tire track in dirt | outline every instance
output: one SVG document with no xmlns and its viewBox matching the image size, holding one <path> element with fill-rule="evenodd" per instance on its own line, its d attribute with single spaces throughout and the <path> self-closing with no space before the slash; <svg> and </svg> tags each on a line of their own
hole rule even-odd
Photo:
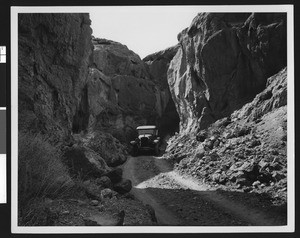
<svg viewBox="0 0 300 238">
<path fill-rule="evenodd" d="M 155 211 L 159 225 L 221 226 L 266 226 L 279 225 L 277 219 L 257 209 L 249 208 L 245 204 L 237 202 L 213 189 L 209 186 L 201 183 L 193 178 L 180 175 L 174 171 L 172 164 L 168 161 L 159 157 L 145 156 L 130 157 L 124 166 L 124 176 L 132 181 L 133 185 L 132 194 L 137 198 L 147 204 L 151 205 Z"/>
</svg>

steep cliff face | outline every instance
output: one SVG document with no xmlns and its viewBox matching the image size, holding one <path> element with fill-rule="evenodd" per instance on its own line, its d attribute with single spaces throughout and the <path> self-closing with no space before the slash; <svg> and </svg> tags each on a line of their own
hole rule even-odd
<svg viewBox="0 0 300 238">
<path fill-rule="evenodd" d="M 18 84 L 19 96 L 18 102 L 19 122 L 19 131 L 39 133 L 47 133 L 51 138 L 54 143 L 63 141 L 71 134 L 72 129 L 76 131 L 87 126 L 86 120 L 79 116 L 86 113 L 86 90 L 83 90 L 87 80 L 89 63 L 92 50 L 90 20 L 88 14 L 48 14 L 19 14 L 18 30 L 18 70 L 19 80 Z"/>
<path fill-rule="evenodd" d="M 267 78 L 281 70 L 286 64 L 286 14 L 235 14 L 199 13 L 194 19 L 190 26 L 181 32 L 178 36 L 180 47 L 177 53 L 171 62 L 168 71 L 168 81 L 173 99 L 180 117 L 180 131 L 187 132 L 206 128 L 211 123 L 231 113 L 242 106 L 265 88 Z"/>
<path fill-rule="evenodd" d="M 150 76 L 147 69 L 147 65 L 142 61 L 138 55 L 128 49 L 125 45 L 109 40 L 94 38 L 93 66 L 90 70 L 90 75 L 88 83 L 89 104 L 90 112 L 90 127 L 98 130 L 105 131 L 110 133 L 122 141 L 127 142 L 135 136 L 135 128 L 142 124 L 156 124 L 158 116 L 157 93 L 158 91 L 154 83 L 150 80 Z"/>
<path fill-rule="evenodd" d="M 159 130 L 162 136 L 172 135 L 179 130 L 179 117 L 174 103 L 172 99 L 168 83 L 167 76 L 167 72 L 171 61 L 177 52 L 180 45 L 176 45 L 174 46 L 147 56 L 142 60 L 147 64 L 147 68 L 149 72 L 151 79 L 155 84 L 158 89 L 156 94 L 158 111 L 159 113 L 159 120 L 158 124 Z"/>
</svg>

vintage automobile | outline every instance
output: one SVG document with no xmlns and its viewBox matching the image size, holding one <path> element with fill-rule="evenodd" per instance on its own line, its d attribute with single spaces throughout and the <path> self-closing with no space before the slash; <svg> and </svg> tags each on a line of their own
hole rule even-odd
<svg viewBox="0 0 300 238">
<path fill-rule="evenodd" d="M 140 126 L 136 128 L 137 132 L 138 132 L 138 136 L 135 140 L 130 142 L 130 143 L 132 147 L 132 156 L 136 156 L 141 152 L 149 151 L 154 152 L 155 156 L 159 154 L 159 147 L 160 139 L 158 136 L 158 130 L 156 126 L 154 125 L 143 125 L 145 126 Z"/>
</svg>

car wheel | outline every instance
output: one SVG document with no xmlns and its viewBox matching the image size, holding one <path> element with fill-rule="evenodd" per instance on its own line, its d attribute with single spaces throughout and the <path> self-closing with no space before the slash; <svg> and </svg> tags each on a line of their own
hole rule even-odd
<svg viewBox="0 0 300 238">
<path fill-rule="evenodd" d="M 132 148 L 131 154 L 134 158 L 135 157 L 138 155 L 138 150 L 137 146 L 135 146 Z"/>
<path fill-rule="evenodd" d="M 154 152 L 157 157 L 159 154 L 159 147 L 157 143 L 155 146 Z"/>
</svg>

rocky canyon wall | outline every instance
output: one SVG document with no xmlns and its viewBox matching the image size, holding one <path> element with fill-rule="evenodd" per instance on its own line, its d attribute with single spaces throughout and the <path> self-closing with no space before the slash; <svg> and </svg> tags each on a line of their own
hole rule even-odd
<svg viewBox="0 0 300 238">
<path fill-rule="evenodd" d="M 168 53 L 164 52 L 156 53 L 163 56 L 159 64 L 154 64 L 153 61 L 157 62 L 158 55 L 147 56 L 148 60 L 141 60 L 139 56 L 120 43 L 104 39 L 94 38 L 93 67 L 90 68 L 90 75 L 88 83 L 88 93 L 90 113 L 90 127 L 98 130 L 107 131 L 123 142 L 127 142 L 134 138 L 136 133 L 135 128 L 140 125 L 147 124 L 154 124 L 159 126 L 159 128 L 165 128 L 161 120 L 164 115 L 171 115 L 169 111 L 173 111 L 177 115 L 174 104 L 170 104 L 171 100 L 166 75 L 168 64 L 175 54 L 178 47 L 176 47 Z M 166 57 L 167 53 L 171 56 Z"/>
<path fill-rule="evenodd" d="M 78 130 L 78 126 L 83 128 L 88 125 L 84 120 L 78 121 L 78 114 L 84 114 L 89 110 L 84 106 L 86 94 L 84 89 L 88 78 L 90 59 L 93 47 L 91 41 L 91 35 L 92 31 L 90 27 L 91 22 L 88 14 L 71 14 L 47 13 L 45 14 L 19 14 L 18 20 L 18 95 L 19 131 L 47 134 L 53 143 L 60 143 L 68 139 L 73 129 Z"/>
<path fill-rule="evenodd" d="M 253 99 L 256 94 L 265 88 L 267 78 L 273 75 L 286 66 L 286 15 L 278 13 L 233 14 L 211 13 L 200 13 L 195 17 L 190 26 L 177 35 L 180 47 L 170 64 L 167 75 L 171 93 L 180 117 L 180 132 L 188 132 L 207 128 L 209 124 L 221 118 L 229 115 L 235 110 L 242 107 L 245 103 Z"/>
<path fill-rule="evenodd" d="M 169 63 L 177 51 L 178 46 L 169 49 L 149 56 L 146 62 L 142 61 L 139 56 L 120 43 L 109 40 L 92 37 L 91 23 L 88 14 L 45 14 L 19 14 L 18 47 L 19 101 L 19 131 L 47 134 L 53 143 L 65 144 L 73 140 L 72 134 L 99 131 L 109 133 L 123 142 L 127 142 L 134 138 L 137 126 L 145 124 L 155 124 L 164 129 L 169 118 L 176 118 L 175 128 L 179 121 L 174 104 L 171 99 L 166 74 Z"/>
<path fill-rule="evenodd" d="M 179 49 L 179 45 L 175 45 L 166 49 L 147 56 L 142 60 L 147 64 L 147 68 L 149 72 L 151 79 L 157 87 L 159 92 L 157 95 L 159 110 L 159 120 L 158 124 L 160 132 L 163 136 L 173 135 L 174 133 L 179 131 L 179 117 L 174 103 L 171 95 L 168 83 L 167 76 L 167 72 L 171 61 Z"/>
</svg>

